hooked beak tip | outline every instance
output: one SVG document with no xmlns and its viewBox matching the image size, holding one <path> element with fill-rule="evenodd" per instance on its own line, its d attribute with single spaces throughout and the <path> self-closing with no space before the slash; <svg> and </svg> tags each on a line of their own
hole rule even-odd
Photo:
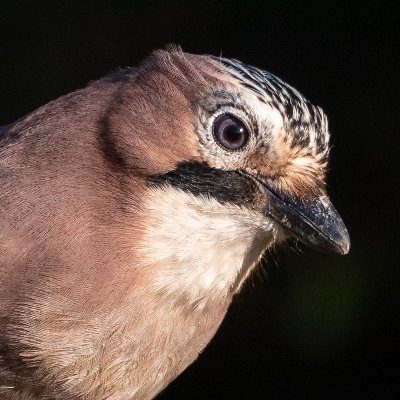
<svg viewBox="0 0 400 400">
<path fill-rule="evenodd" d="M 347 229 L 346 229 L 342 232 L 342 236 L 343 235 L 341 239 L 335 242 L 336 247 L 338 251 L 336 252 L 341 255 L 345 255 L 349 253 L 350 247 L 350 240 L 349 235 Z"/>
</svg>

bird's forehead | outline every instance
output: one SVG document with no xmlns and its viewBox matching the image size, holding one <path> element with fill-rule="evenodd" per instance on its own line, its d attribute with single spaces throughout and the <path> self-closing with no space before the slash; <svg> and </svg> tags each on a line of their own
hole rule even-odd
<svg viewBox="0 0 400 400">
<path fill-rule="evenodd" d="M 329 135 L 326 116 L 320 107 L 315 106 L 310 102 L 297 90 L 279 78 L 272 74 L 252 66 L 247 65 L 237 60 L 211 56 L 208 56 L 213 60 L 223 65 L 226 71 L 243 90 L 245 93 L 249 91 L 258 102 L 254 109 L 269 111 L 269 119 L 276 123 L 276 126 L 282 125 L 292 145 L 310 148 L 314 154 L 319 154 L 326 153 L 328 149 Z"/>
</svg>

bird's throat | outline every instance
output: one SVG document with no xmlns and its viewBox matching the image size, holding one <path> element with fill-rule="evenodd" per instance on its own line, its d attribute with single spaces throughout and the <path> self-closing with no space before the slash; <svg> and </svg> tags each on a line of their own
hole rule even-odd
<svg viewBox="0 0 400 400">
<path fill-rule="evenodd" d="M 170 186 L 166 185 L 158 188 L 150 188 L 147 193 L 146 210 L 146 230 L 143 234 L 139 247 L 139 251 L 144 264 L 154 266 L 151 285 L 163 293 L 177 299 L 181 296 L 185 296 L 185 304 L 194 304 L 198 307 L 204 306 L 207 302 L 225 298 L 238 291 L 245 279 L 263 254 L 264 250 L 279 240 L 279 228 L 264 216 L 245 207 L 221 203 L 214 199 L 191 194 Z"/>
</svg>

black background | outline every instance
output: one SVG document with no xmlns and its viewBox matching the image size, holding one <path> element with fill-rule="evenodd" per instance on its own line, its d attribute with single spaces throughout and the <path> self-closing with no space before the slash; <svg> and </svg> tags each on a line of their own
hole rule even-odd
<svg viewBox="0 0 400 400">
<path fill-rule="evenodd" d="M 217 335 L 195 363 L 164 391 L 159 399 L 379 399 L 400 398 L 399 293 L 398 219 L 399 99 L 399 47 L 395 42 L 399 17 L 390 3 L 380 2 L 374 5 L 363 2 L 342 3 L 268 2 L 257 3 L 246 1 L 185 2 L 117 1 L 75 2 L 71 1 L 31 2 L 2 0 L 0 4 L 0 124 L 11 122 L 49 101 L 109 72 L 115 67 L 136 65 L 152 50 L 172 42 L 181 44 L 185 51 L 234 57 L 274 73 L 299 89 L 311 100 L 324 108 L 329 118 L 333 145 L 328 183 L 330 196 L 349 227 L 352 243 L 351 254 L 342 257 L 317 254 L 308 249 L 279 251 L 236 299 Z"/>
</svg>

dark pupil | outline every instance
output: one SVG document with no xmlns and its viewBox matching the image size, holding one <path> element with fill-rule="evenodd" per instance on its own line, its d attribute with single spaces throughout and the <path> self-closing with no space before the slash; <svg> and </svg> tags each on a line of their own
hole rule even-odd
<svg viewBox="0 0 400 400">
<path fill-rule="evenodd" d="M 230 150 L 237 150 L 244 146 L 247 142 L 248 138 L 248 132 L 246 127 L 240 120 L 233 116 L 229 114 L 225 114 L 216 118 L 214 125 L 214 133 L 215 137 L 219 144 L 226 148 Z"/>
<path fill-rule="evenodd" d="M 224 132 L 224 139 L 232 143 L 238 142 L 242 140 L 244 130 L 236 125 L 232 125 L 228 127 L 227 127 Z"/>
</svg>

